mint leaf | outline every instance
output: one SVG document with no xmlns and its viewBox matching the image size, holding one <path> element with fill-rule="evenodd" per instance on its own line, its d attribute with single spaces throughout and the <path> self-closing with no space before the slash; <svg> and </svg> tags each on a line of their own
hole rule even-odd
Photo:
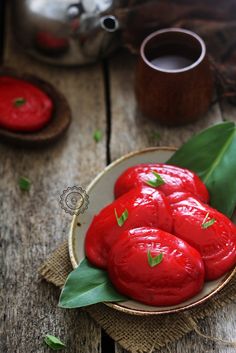
<svg viewBox="0 0 236 353">
<path fill-rule="evenodd" d="M 202 223 L 201 227 L 202 229 L 206 229 L 213 225 L 214 224 L 216 220 L 213 218 L 208 221 L 207 220 L 209 216 L 209 212 L 208 212 L 205 217 Z"/>
<path fill-rule="evenodd" d="M 147 179 L 146 184 L 152 187 L 157 187 L 162 185 L 165 184 L 164 180 L 162 178 L 157 172 L 153 171 L 152 173 L 155 177 L 155 179 L 148 180 Z"/>
<path fill-rule="evenodd" d="M 96 143 L 97 141 L 97 143 L 101 141 L 102 137 L 102 131 L 100 130 L 96 130 L 93 135 L 93 139 L 94 139 Z"/>
<path fill-rule="evenodd" d="M 24 105 L 25 105 L 26 101 L 26 99 L 22 97 L 19 97 L 15 99 L 14 102 L 14 106 L 16 107 L 20 107 Z"/>
<path fill-rule="evenodd" d="M 126 209 L 122 214 L 120 217 L 118 215 L 116 209 L 114 209 L 115 214 L 117 222 L 117 223 L 120 227 L 123 226 L 123 225 L 128 218 L 128 210 Z"/>
<path fill-rule="evenodd" d="M 52 335 L 47 334 L 44 339 L 44 341 L 51 349 L 57 351 L 55 350 L 60 350 L 65 348 L 66 346 L 65 344 L 56 337 Z"/>
<path fill-rule="evenodd" d="M 30 180 L 28 178 L 24 177 L 20 177 L 19 182 L 19 186 L 21 190 L 25 191 L 29 191 L 31 184 Z"/>
<path fill-rule="evenodd" d="M 148 264 L 149 262 L 150 267 L 154 267 L 162 262 L 163 258 L 163 253 L 161 253 L 154 257 L 152 257 L 150 250 L 148 250 L 147 254 L 148 260 Z"/>
</svg>

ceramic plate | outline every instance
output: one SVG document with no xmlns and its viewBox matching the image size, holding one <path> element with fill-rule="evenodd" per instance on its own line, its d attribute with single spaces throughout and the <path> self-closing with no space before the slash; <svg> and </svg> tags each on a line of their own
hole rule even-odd
<svg viewBox="0 0 236 353">
<path fill-rule="evenodd" d="M 73 268 L 77 267 L 79 263 L 85 256 L 84 249 L 84 243 L 86 232 L 95 214 L 96 214 L 106 205 L 110 203 L 114 200 L 113 190 L 114 184 L 118 176 L 127 168 L 140 163 L 151 163 L 166 162 L 176 150 L 173 148 L 164 148 L 150 148 L 128 154 L 114 162 L 104 169 L 103 172 L 98 175 L 87 188 L 87 192 L 89 196 L 89 206 L 85 213 L 78 216 L 73 217 L 69 238 L 69 253 Z M 145 315 L 170 313 L 180 311 L 200 304 L 204 302 L 225 286 L 227 282 L 231 279 L 235 271 L 235 269 L 217 280 L 205 283 L 203 289 L 199 294 L 188 300 L 180 304 L 167 307 L 155 307 L 146 305 L 132 300 L 116 303 L 104 303 L 107 305 L 115 309 L 134 315 Z"/>
</svg>

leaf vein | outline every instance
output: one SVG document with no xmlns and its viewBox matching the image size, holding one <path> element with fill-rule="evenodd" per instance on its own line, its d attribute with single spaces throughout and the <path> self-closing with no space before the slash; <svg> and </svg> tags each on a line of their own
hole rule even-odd
<svg viewBox="0 0 236 353">
<path fill-rule="evenodd" d="M 223 157 L 225 152 L 231 143 L 233 139 L 236 132 L 235 129 L 234 129 L 231 136 L 227 141 L 225 145 L 223 147 L 220 152 L 217 156 L 215 160 L 209 170 L 203 178 L 204 183 L 207 183 L 208 180 L 217 166 L 218 166 Z"/>
</svg>

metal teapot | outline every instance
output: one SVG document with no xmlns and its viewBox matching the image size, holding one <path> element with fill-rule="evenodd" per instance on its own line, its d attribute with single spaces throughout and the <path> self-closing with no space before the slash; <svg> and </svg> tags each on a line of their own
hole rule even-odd
<svg viewBox="0 0 236 353">
<path fill-rule="evenodd" d="M 81 65 L 93 62 L 101 58 L 106 56 L 119 46 L 119 30 L 120 26 L 118 20 L 113 14 L 115 8 L 119 7 L 119 1 L 113 0 L 12 0 L 13 6 L 12 6 L 14 30 L 18 43 L 30 54 L 39 59 L 52 64 L 67 65 Z"/>
<path fill-rule="evenodd" d="M 223 1 L 220 8 L 216 7 L 212 0 L 185 1 L 173 0 L 11 0 L 12 5 L 14 32 L 17 38 L 17 42 L 29 53 L 40 59 L 52 64 L 67 65 L 80 65 L 90 63 L 108 55 L 121 44 L 125 46 L 131 51 L 137 53 L 143 38 L 152 32 L 161 28 L 182 26 L 196 31 L 207 40 L 208 47 L 212 47 L 212 51 L 216 57 L 223 58 L 222 50 L 227 51 L 228 46 L 224 47 L 216 33 L 226 29 L 226 38 L 232 38 L 228 34 L 235 21 L 235 9 L 236 0 Z M 232 40 L 227 45 L 232 46 Z M 215 46 L 215 42 L 220 45 Z"/>
</svg>

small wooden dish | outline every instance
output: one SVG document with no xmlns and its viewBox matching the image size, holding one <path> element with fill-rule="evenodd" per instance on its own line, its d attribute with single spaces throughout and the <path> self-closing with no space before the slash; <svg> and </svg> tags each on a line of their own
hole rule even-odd
<svg viewBox="0 0 236 353">
<path fill-rule="evenodd" d="M 42 129 L 38 131 L 30 133 L 19 132 L 15 132 L 0 128 L 0 141 L 10 143 L 14 145 L 26 147 L 39 147 L 44 146 L 48 144 L 57 140 L 65 133 L 69 126 L 71 121 L 71 111 L 68 103 L 66 99 L 63 94 L 59 92 L 56 88 L 49 83 L 41 79 L 36 76 L 30 74 L 17 72 L 15 69 L 4 67 L 0 68 L 0 76 L 9 76 L 27 81 L 31 83 L 39 88 L 43 91 L 52 99 L 54 108 L 53 109 L 53 114 L 52 118 L 48 124 Z"/>
</svg>

